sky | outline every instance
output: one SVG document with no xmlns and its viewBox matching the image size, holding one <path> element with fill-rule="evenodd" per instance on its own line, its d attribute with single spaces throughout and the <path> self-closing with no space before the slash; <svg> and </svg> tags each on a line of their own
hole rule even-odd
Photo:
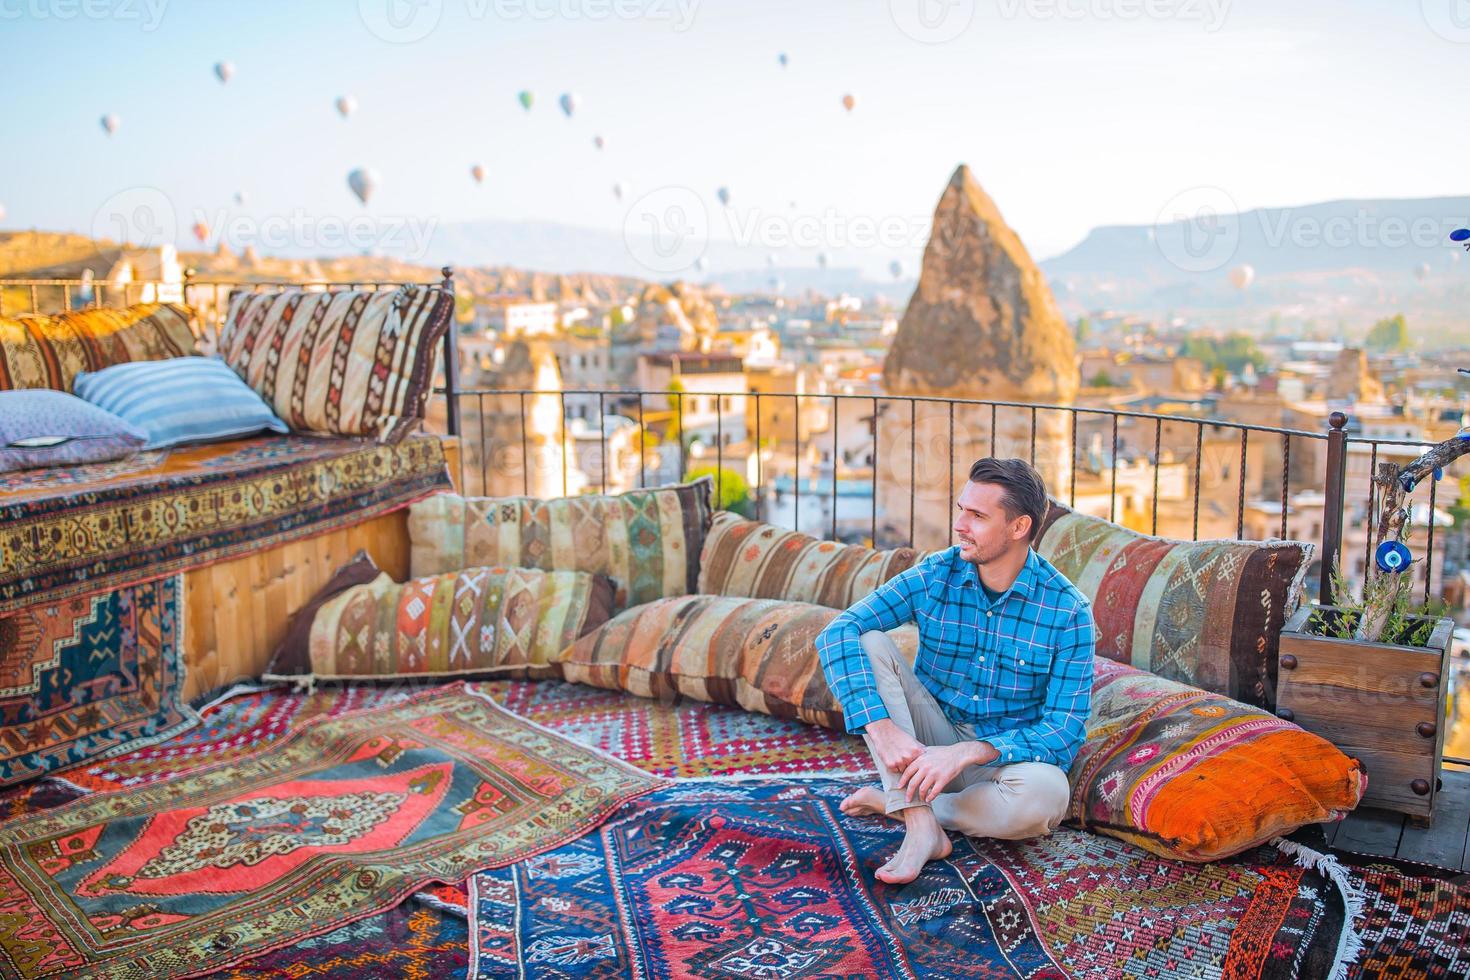
<svg viewBox="0 0 1470 980">
<path fill-rule="evenodd" d="M 667 187 L 696 195 L 714 216 L 710 237 L 737 235 L 755 219 L 818 215 L 835 248 L 874 223 L 923 226 L 955 165 L 966 162 L 1038 259 L 1066 250 L 1096 225 L 1153 223 L 1171 199 L 1200 186 L 1220 189 L 1241 209 L 1357 197 L 1416 197 L 1467 193 L 1470 134 L 1462 119 L 1470 77 L 1470 6 L 1465 0 L 477 0 L 0 0 L 0 90 L 12 143 L 0 162 L 1 227 L 94 232 L 118 200 L 162 198 L 184 230 L 194 216 L 273 216 L 539 220 L 613 231 L 625 227 L 631 201 Z M 372 167 L 382 179 L 367 209 L 349 194 L 345 175 L 355 167 Z M 343 93 L 356 97 L 360 109 L 344 122 L 332 106 Z M 225 58 L 236 66 L 228 85 L 217 82 L 211 66 Z M 555 104 L 568 90 L 581 98 L 571 120 Z M 110 138 L 98 124 L 107 112 L 122 122 Z M 536 96 L 529 113 L 515 99 L 522 88 Z M 477 162 L 489 173 L 478 187 L 468 171 Z M 731 190 L 729 210 L 715 199 L 720 186 Z"/>
</svg>

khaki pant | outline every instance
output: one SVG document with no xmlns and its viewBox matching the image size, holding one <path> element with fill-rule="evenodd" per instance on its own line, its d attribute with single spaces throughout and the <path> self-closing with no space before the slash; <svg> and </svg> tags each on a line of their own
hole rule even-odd
<svg viewBox="0 0 1470 980">
<path fill-rule="evenodd" d="M 893 816 L 908 807 L 930 805 L 941 826 L 970 836 L 1003 839 L 1022 839 L 1049 834 L 1061 822 L 1069 805 L 1070 791 L 1067 775 L 1058 767 L 1047 763 L 1027 762 L 996 766 L 969 766 L 929 804 L 905 799 L 906 791 L 897 787 L 901 774 L 888 771 L 879 759 L 871 740 L 864 734 L 886 792 L 886 812 Z M 870 631 L 860 637 L 875 676 L 877 689 L 893 723 L 927 746 L 941 746 L 975 738 L 973 727 L 953 724 L 944 714 L 939 704 L 917 678 L 886 632 Z"/>
</svg>

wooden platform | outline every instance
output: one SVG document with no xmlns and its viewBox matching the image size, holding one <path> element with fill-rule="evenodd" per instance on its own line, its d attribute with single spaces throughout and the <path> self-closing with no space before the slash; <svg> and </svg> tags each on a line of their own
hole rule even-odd
<svg viewBox="0 0 1470 980">
<path fill-rule="evenodd" d="M 1331 849 L 1361 855 L 1389 857 L 1426 864 L 1443 869 L 1470 872 L 1470 771 L 1445 768 L 1442 772 L 1442 789 L 1437 798 L 1434 817 L 1429 827 L 1420 827 L 1403 814 L 1368 808 L 1359 808 L 1341 822 L 1322 825 Z"/>
</svg>

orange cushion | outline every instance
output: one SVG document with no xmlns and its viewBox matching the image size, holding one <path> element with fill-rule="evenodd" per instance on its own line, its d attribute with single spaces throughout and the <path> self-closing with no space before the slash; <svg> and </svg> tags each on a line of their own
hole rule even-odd
<svg viewBox="0 0 1470 980">
<path fill-rule="evenodd" d="M 1161 856 L 1192 861 L 1210 861 L 1242 852 L 1306 824 L 1340 819 L 1357 805 L 1367 785 L 1362 765 L 1322 738 L 1253 707 L 1099 657 L 1095 659 L 1093 701 L 1086 740 L 1070 771 L 1072 795 L 1067 821 L 1074 826 L 1122 839 Z"/>
</svg>

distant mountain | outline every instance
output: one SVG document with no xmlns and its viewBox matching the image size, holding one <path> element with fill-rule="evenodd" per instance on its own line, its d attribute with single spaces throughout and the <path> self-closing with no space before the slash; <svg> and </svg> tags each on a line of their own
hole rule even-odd
<svg viewBox="0 0 1470 980">
<path fill-rule="evenodd" d="M 1417 327 L 1437 326 L 1470 330 L 1470 263 L 1447 236 L 1452 229 L 1470 225 L 1470 196 L 1400 200 L 1345 200 L 1287 208 L 1262 209 L 1157 225 L 1097 227 L 1077 247 L 1040 263 L 1064 308 L 1073 313 L 1106 307 L 1145 315 L 1184 314 L 1232 326 L 1260 325 L 1272 316 L 1285 323 L 1312 323 L 1329 328 L 1340 321 L 1351 330 L 1387 313 L 1403 311 Z M 1255 277 L 1243 290 L 1231 282 L 1231 271 L 1249 265 Z"/>
</svg>

